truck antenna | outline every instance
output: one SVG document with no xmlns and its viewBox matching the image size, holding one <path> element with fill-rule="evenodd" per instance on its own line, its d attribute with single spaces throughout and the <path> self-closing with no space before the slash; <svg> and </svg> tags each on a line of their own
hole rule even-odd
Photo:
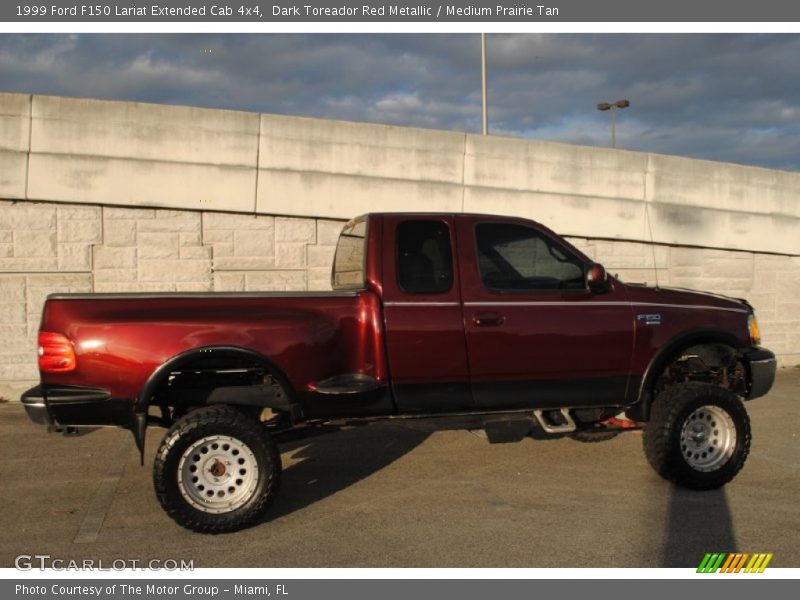
<svg viewBox="0 0 800 600">
<path fill-rule="evenodd" d="M 654 273 L 655 283 L 655 289 L 658 290 L 659 288 L 658 277 L 658 271 L 656 259 L 654 236 L 653 236 L 651 220 L 649 214 L 649 203 L 645 198 L 645 219 L 648 227 L 650 240 L 650 244 L 652 253 Z"/>
</svg>

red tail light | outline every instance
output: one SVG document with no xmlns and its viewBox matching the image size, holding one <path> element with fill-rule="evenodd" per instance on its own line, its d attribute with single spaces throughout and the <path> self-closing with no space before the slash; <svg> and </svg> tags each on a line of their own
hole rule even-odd
<svg viewBox="0 0 800 600">
<path fill-rule="evenodd" d="M 76 358 L 73 345 L 67 337 L 61 334 L 44 331 L 40 331 L 38 337 L 38 359 L 39 369 L 43 372 L 67 372 L 76 369 Z"/>
</svg>

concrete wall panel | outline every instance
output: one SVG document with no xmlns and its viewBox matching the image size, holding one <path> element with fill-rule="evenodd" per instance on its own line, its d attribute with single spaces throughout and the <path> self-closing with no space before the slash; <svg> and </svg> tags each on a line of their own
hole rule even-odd
<svg viewBox="0 0 800 600">
<path fill-rule="evenodd" d="M 87 155 L 163 162 L 255 167 L 259 133 L 259 116 L 253 113 L 138 103 L 128 103 L 46 96 L 34 96 L 32 105 L 31 152 L 36 153 L 78 156 Z"/>
<path fill-rule="evenodd" d="M 488 136 L 466 135 L 465 186 L 580 196 L 642 201 L 644 197 L 644 171 L 647 159 L 647 154 L 622 151 L 617 151 L 557 143 Z"/>
<path fill-rule="evenodd" d="M 764 214 L 713 209 L 681 204 L 670 204 L 655 202 L 649 203 L 648 210 L 652 225 L 653 240 L 660 243 L 740 250 L 750 250 L 757 247 L 760 252 L 791 253 L 800 253 L 800 219 L 796 219 L 780 214 Z M 647 236 L 639 239 L 648 240 Z"/>
<path fill-rule="evenodd" d="M 651 201 L 695 207 L 711 208 L 723 211 L 775 215 L 779 214 L 791 218 L 800 218 L 800 203 L 796 202 L 800 187 L 800 173 L 782 171 L 679 157 L 649 154 L 647 169 L 647 199 Z"/>
<path fill-rule="evenodd" d="M 604 237 L 624 239 L 641 239 L 644 234 L 644 203 L 617 200 L 608 198 L 558 195 L 552 194 L 470 187 L 465 189 L 464 204 L 464 211 L 472 213 L 499 214 L 527 218 L 537 221 L 563 235 L 582 237 Z"/>
<path fill-rule="evenodd" d="M 30 118 L 31 96 L 22 94 L 0 93 L 0 197 L 20 199 L 25 197 L 27 154 L 30 147 Z"/>
<path fill-rule="evenodd" d="M 304 216 L 311 215 L 328 218 L 347 218 L 373 211 L 445 211 L 460 212 L 462 205 L 462 186 L 453 184 L 407 180 L 388 180 L 379 178 L 290 171 L 261 170 L 259 174 L 257 212 L 264 214 L 278 214 Z"/>
<path fill-rule="evenodd" d="M 30 146 L 29 141 L 31 96 L 22 94 L 0 93 L 0 150 L 7 150 L 17 152 L 27 152 Z"/>
<path fill-rule="evenodd" d="M 17 152 L 4 150 L 0 150 L 0 197 L 11 199 L 21 199 L 25 198 L 26 173 L 27 169 L 27 154 L 22 152 Z"/>
<path fill-rule="evenodd" d="M 184 209 L 252 212 L 255 186 L 255 170 L 233 166 L 137 160 L 89 156 L 32 153 L 30 157 L 28 199 L 64 202 L 76 202 L 140 206 L 178 207 Z"/>
<path fill-rule="evenodd" d="M 353 175 L 380 178 L 461 184 L 463 177 L 464 134 L 421 129 L 305 118 L 262 115 L 259 165 L 261 169 Z"/>
</svg>

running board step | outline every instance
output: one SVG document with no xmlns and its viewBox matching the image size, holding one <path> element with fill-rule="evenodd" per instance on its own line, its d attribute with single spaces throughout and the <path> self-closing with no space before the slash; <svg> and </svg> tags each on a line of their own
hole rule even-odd
<svg viewBox="0 0 800 600">
<path fill-rule="evenodd" d="M 355 373 L 334 376 L 317 383 L 313 390 L 320 394 L 343 396 L 357 395 L 375 391 L 383 387 L 383 384 L 369 375 Z"/>
<path fill-rule="evenodd" d="M 527 437 L 535 428 L 534 420 L 527 416 L 525 418 L 521 418 L 493 421 L 486 421 L 484 424 L 484 430 L 490 444 L 507 443 L 513 443 L 521 441 Z"/>
<path fill-rule="evenodd" d="M 534 416 L 541 427 L 545 432 L 554 434 L 561 433 L 569 433 L 576 430 L 576 425 L 567 408 L 555 410 L 534 410 Z M 558 413 L 565 422 L 560 424 L 553 423 L 549 417 L 549 413 Z"/>
</svg>

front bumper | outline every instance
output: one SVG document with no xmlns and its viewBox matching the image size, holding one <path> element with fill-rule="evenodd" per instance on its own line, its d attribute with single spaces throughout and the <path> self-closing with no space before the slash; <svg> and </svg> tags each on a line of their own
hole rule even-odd
<svg viewBox="0 0 800 600">
<path fill-rule="evenodd" d="M 43 384 L 26 391 L 20 399 L 29 417 L 34 423 L 51 426 L 98 426 L 111 425 L 129 428 L 133 420 L 133 406 L 129 400 L 113 398 L 107 390 L 78 386 L 52 386 Z"/>
<path fill-rule="evenodd" d="M 740 357 L 747 371 L 749 386 L 747 395 L 747 399 L 754 399 L 765 395 L 769 392 L 773 385 L 776 373 L 777 363 L 774 353 L 764 348 L 752 348 L 741 353 Z"/>
</svg>

